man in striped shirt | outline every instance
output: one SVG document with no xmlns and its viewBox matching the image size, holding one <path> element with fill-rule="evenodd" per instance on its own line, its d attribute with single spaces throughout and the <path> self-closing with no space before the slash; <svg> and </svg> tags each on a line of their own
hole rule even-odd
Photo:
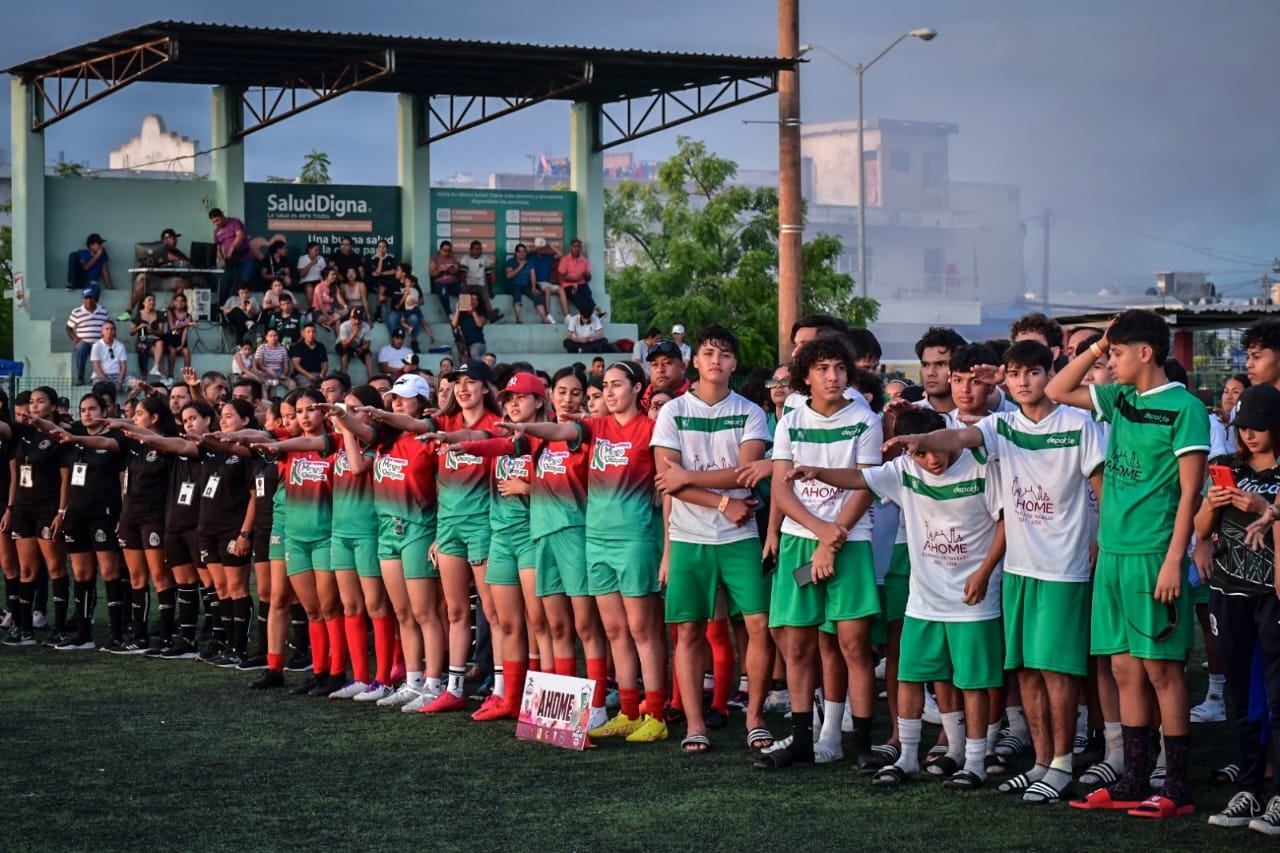
<svg viewBox="0 0 1280 853">
<path fill-rule="evenodd" d="M 106 309 L 97 303 L 97 290 L 87 287 L 82 293 L 82 305 L 72 311 L 66 325 L 66 332 L 73 345 L 73 371 L 78 385 L 85 384 L 85 372 L 93 344 L 102 339 L 102 325 L 110 319 Z"/>
</svg>

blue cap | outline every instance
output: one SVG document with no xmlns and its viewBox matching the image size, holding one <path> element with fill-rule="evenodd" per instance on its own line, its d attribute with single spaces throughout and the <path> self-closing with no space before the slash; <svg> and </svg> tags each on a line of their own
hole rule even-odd
<svg viewBox="0 0 1280 853">
<path fill-rule="evenodd" d="M 86 288 L 82 291 L 82 297 L 91 297 L 96 298 L 98 294 L 97 288 L 90 287 Z"/>
</svg>

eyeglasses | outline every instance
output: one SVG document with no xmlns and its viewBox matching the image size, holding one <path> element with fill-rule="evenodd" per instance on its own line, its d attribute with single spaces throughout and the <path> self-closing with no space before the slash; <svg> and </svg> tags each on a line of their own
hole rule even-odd
<svg viewBox="0 0 1280 853">
<path fill-rule="evenodd" d="M 775 379 L 765 380 L 764 385 L 766 389 L 774 389 L 788 386 L 790 384 L 785 380 Z"/>
<path fill-rule="evenodd" d="M 1168 625 L 1153 636 L 1143 631 L 1134 625 L 1132 621 L 1128 620 L 1129 627 L 1138 634 L 1155 642 L 1163 642 L 1169 639 L 1177 630 L 1179 622 L 1179 610 L 1176 604 L 1171 603 L 1166 606 L 1166 614 Z M 1147 596 L 1152 596 L 1153 592 L 1141 592 L 1136 594 Z"/>
</svg>

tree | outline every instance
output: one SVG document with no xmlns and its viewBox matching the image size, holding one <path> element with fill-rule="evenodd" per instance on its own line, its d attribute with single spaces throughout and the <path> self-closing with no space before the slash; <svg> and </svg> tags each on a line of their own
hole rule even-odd
<svg viewBox="0 0 1280 853">
<path fill-rule="evenodd" d="M 60 177 L 81 177 L 84 171 L 81 163 L 69 161 L 61 160 L 54 166 L 54 175 Z"/>
<path fill-rule="evenodd" d="M 331 180 L 329 172 L 330 158 L 326 153 L 312 149 L 304 158 L 298 181 L 303 184 L 330 184 Z"/>
<path fill-rule="evenodd" d="M 734 162 L 708 153 L 704 143 L 680 136 L 676 153 L 659 167 L 657 182 L 648 185 L 627 179 L 605 195 L 605 225 L 611 268 L 606 284 L 617 320 L 667 328 L 678 322 L 693 328 L 717 322 L 734 330 L 740 342 L 739 362 L 744 365 L 769 365 L 778 363 L 777 334 L 778 196 L 774 188 L 754 189 L 732 185 L 738 168 Z M 823 234 L 803 244 L 804 311 L 834 314 L 862 326 L 876 318 L 879 303 L 853 295 L 853 278 L 834 269 L 843 247 L 839 237 Z"/>
</svg>

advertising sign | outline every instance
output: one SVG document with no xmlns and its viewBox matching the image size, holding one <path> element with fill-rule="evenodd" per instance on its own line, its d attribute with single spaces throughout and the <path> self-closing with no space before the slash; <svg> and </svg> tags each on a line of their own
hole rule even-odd
<svg viewBox="0 0 1280 853">
<path fill-rule="evenodd" d="M 401 239 L 401 188 L 394 186 L 371 186 L 276 183 L 245 183 L 245 225 L 256 248 L 276 237 L 284 238 L 288 245 L 288 258 L 295 260 L 303 254 L 309 242 L 318 242 L 326 256 L 336 250 L 342 237 L 351 237 L 355 253 L 373 255 L 378 239 L 387 239 L 391 255 L 399 255 Z"/>
<path fill-rule="evenodd" d="M 588 745 L 587 732 L 595 681 L 543 672 L 529 672 L 523 688 L 516 734 L 518 739 L 542 742 L 567 749 L 582 750 Z"/>
</svg>

